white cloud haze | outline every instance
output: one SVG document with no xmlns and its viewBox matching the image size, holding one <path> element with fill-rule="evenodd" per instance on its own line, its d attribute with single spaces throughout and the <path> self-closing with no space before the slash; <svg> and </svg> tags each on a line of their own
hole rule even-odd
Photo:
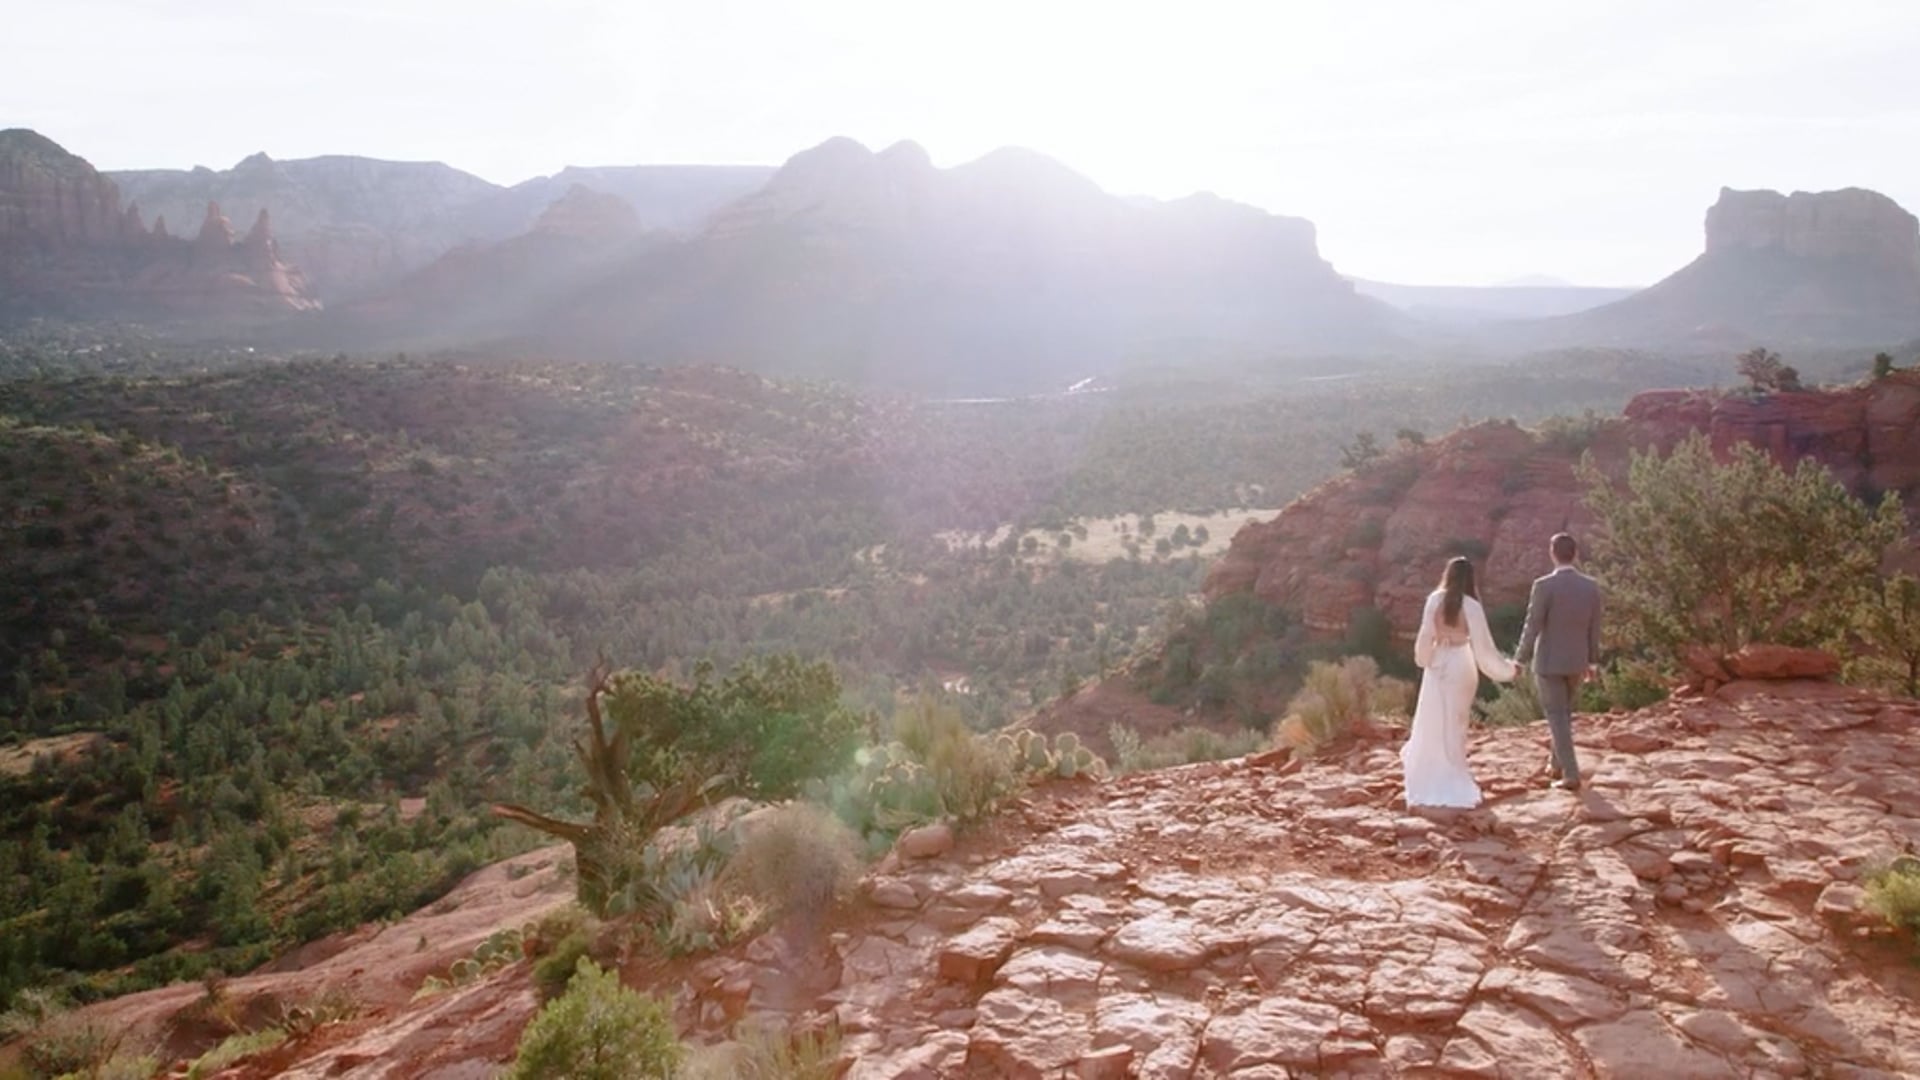
<svg viewBox="0 0 1920 1080">
<path fill-rule="evenodd" d="M 877 146 L 911 137 L 947 166 L 1012 143 L 1053 155 L 1116 193 L 1173 197 L 1204 189 L 1316 222 L 1323 252 L 1341 271 L 1398 282 L 1476 284 L 1537 272 L 1591 284 L 1647 284 L 1698 252 L 1702 214 L 1721 186 L 1814 190 L 1868 186 L 1920 211 L 1920 6 L 1904 0 L 1617 2 L 1285 2 L 1152 4 L 982 0 L 940 5 L 889 0 L 623 2 L 619 0 L 352 0 L 261 3 L 253 0 L 12 0 L 0 21 L 0 126 L 33 126 L 103 168 L 226 166 L 259 149 L 281 159 L 331 153 L 439 160 L 509 184 L 571 163 L 776 162 L 837 133 Z"/>
</svg>

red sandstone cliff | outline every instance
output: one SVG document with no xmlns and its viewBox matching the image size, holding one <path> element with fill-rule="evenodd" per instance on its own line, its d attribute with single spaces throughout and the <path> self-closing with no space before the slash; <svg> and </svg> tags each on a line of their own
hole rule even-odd
<svg viewBox="0 0 1920 1080">
<path fill-rule="evenodd" d="M 208 206 L 206 220 L 194 240 L 172 237 L 161 217 L 148 232 L 136 204 L 121 208 L 118 188 L 84 160 L 34 132 L 17 129 L 0 133 L 0 307 L 70 315 L 213 319 L 265 317 L 317 308 L 301 272 L 281 260 L 266 211 L 262 210 L 248 234 L 239 240 L 216 204 Z"/>
<path fill-rule="evenodd" d="M 1718 447 L 1748 441 L 1768 448 L 1783 464 L 1813 456 L 1858 492 L 1899 492 L 1912 504 L 1920 494 L 1920 374 L 1909 370 L 1858 388 L 1752 397 L 1693 391 L 1655 391 L 1636 396 L 1623 415 L 1553 435 L 1530 432 L 1510 423 L 1487 423 L 1459 431 L 1426 447 L 1406 450 L 1322 485 L 1270 520 L 1241 530 L 1205 582 L 1209 599 L 1248 589 L 1264 600 L 1296 612 L 1315 634 L 1344 633 L 1356 608 L 1378 607 L 1397 634 L 1409 636 L 1447 556 L 1467 553 L 1481 565 L 1482 594 L 1491 609 L 1524 602 L 1531 579 L 1546 569 L 1546 541 L 1555 531 L 1589 532 L 1593 523 L 1573 468 L 1586 449 L 1607 472 L 1623 476 L 1633 449 L 1667 448 L 1694 431 L 1706 431 Z"/>
</svg>

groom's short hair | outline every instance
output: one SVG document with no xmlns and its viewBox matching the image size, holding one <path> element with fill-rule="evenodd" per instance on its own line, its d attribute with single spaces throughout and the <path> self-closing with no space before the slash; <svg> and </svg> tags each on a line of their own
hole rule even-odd
<svg viewBox="0 0 1920 1080">
<path fill-rule="evenodd" d="M 1573 536 L 1563 532 L 1553 536 L 1550 541 L 1551 553 L 1556 560 L 1563 563 L 1569 563 L 1575 560 L 1578 554 L 1578 546 Z"/>
</svg>

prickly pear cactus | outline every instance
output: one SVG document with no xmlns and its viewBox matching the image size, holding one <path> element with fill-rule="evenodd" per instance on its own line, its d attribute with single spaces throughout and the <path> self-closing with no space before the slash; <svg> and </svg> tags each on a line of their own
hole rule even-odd
<svg viewBox="0 0 1920 1080">
<path fill-rule="evenodd" d="M 1082 744 L 1070 733 L 1063 733 L 1056 741 L 1058 756 L 1058 765 L 1055 773 L 1061 778 L 1070 780 L 1080 778 L 1104 779 L 1108 774 L 1106 764 L 1092 749 Z M 1061 741 L 1071 739 L 1067 746 L 1061 746 Z"/>
</svg>

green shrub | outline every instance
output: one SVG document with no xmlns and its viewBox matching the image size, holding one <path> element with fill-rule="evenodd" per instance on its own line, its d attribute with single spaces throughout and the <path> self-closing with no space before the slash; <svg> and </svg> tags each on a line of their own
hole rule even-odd
<svg viewBox="0 0 1920 1080">
<path fill-rule="evenodd" d="M 1517 641 L 1524 630 L 1526 603 L 1510 603 L 1492 606 L 1486 610 L 1490 632 L 1496 642 L 1509 641 Z"/>
<path fill-rule="evenodd" d="M 1606 712 L 1618 708 L 1630 711 L 1645 708 L 1664 700 L 1670 695 L 1667 684 L 1655 666 L 1645 661 L 1620 660 L 1602 668 L 1597 679 L 1587 681 L 1581 687 L 1576 707 L 1584 712 Z M 1521 681 L 1532 682 L 1528 676 Z"/>
<path fill-rule="evenodd" d="M 1724 655 L 1755 642 L 1842 650 L 1881 589 L 1880 566 L 1885 552 L 1905 535 L 1905 520 L 1897 498 L 1889 496 L 1873 509 L 1860 502 L 1819 462 L 1806 458 L 1789 474 L 1758 446 L 1740 445 L 1723 464 L 1704 435 L 1696 433 L 1664 457 L 1652 452 L 1633 456 L 1625 489 L 1618 489 L 1588 460 L 1580 474 L 1591 490 L 1587 500 L 1603 524 L 1598 566 L 1608 587 L 1609 630 L 1670 664 L 1690 645 L 1705 645 Z"/>
<path fill-rule="evenodd" d="M 1589 409 L 1581 417 L 1555 416 L 1542 421 L 1535 432 L 1548 448 L 1567 454 L 1577 454 L 1589 449 L 1599 434 L 1613 421 Z M 1514 469 L 1509 476 L 1526 476 L 1524 469 Z"/>
<path fill-rule="evenodd" d="M 1893 927 L 1920 936 L 1920 860 L 1912 856 L 1902 856 L 1887 866 L 1866 875 L 1867 908 Z"/>
<path fill-rule="evenodd" d="M 1481 723 L 1491 727 L 1521 727 L 1540 721 L 1544 718 L 1534 680 L 1529 676 L 1524 675 L 1512 683 L 1502 686 L 1491 700 L 1477 702 L 1474 707 L 1477 718 Z"/>
<path fill-rule="evenodd" d="M 1346 533 L 1346 547 L 1351 548 L 1379 548 L 1381 542 L 1386 539 L 1386 520 L 1381 517 L 1365 517 Z"/>
<path fill-rule="evenodd" d="M 616 971 L 604 970 L 582 957 L 565 993 L 546 1004 L 523 1032 L 508 1080 L 652 1080 L 674 1076 L 683 1054 L 667 1005 L 621 985 Z"/>
<path fill-rule="evenodd" d="M 1393 638 L 1391 626 L 1384 613 L 1372 606 L 1354 608 L 1350 615 L 1348 631 L 1341 650 L 1350 656 L 1363 656 L 1373 659 L 1377 665 L 1390 660 L 1399 653 Z"/>
<path fill-rule="evenodd" d="M 593 942 L 585 928 L 577 928 L 552 942 L 549 951 L 535 960 L 532 970 L 533 979 L 543 1001 L 556 997 L 566 989 L 580 961 L 588 957 Z"/>
<path fill-rule="evenodd" d="M 1884 579 L 1878 594 L 1871 599 L 1862 613 L 1859 634 L 1869 651 L 1852 665 L 1864 680 L 1910 697 L 1920 697 L 1920 580 L 1904 573 L 1897 573 Z"/>
<path fill-rule="evenodd" d="M 725 879 L 778 913 L 810 917 L 822 914 L 854 887 L 861 869 L 861 841 L 857 834 L 825 808 L 807 802 L 794 802 L 772 809 L 742 827 L 743 835 L 725 870 Z"/>
</svg>

